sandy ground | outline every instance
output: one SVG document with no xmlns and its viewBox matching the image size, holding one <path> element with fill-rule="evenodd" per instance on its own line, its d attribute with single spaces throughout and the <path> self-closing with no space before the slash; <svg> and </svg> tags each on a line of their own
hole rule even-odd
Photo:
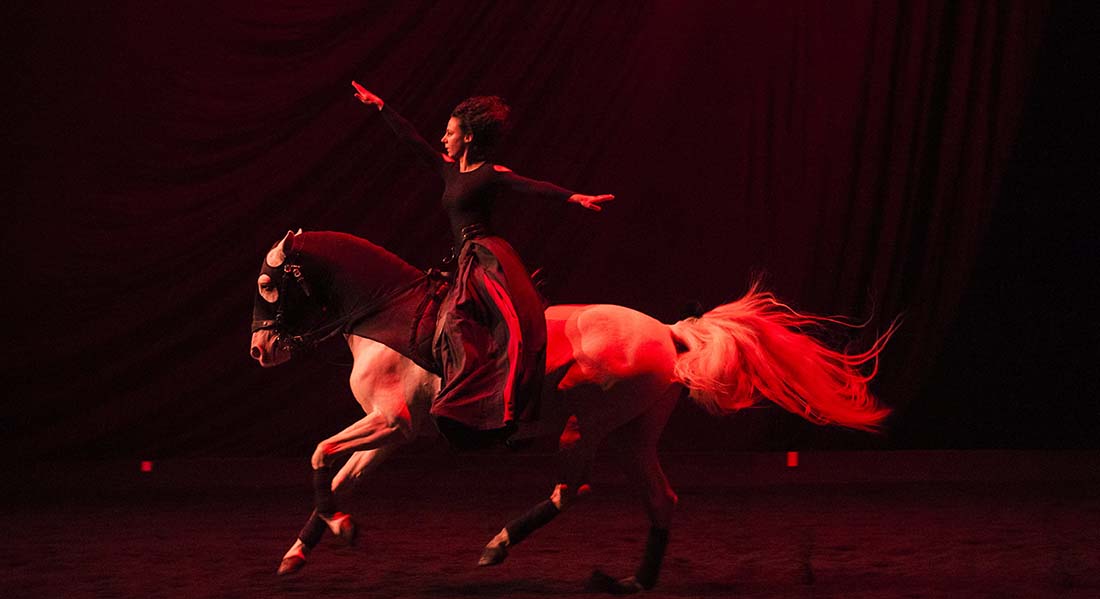
<svg viewBox="0 0 1100 599">
<path fill-rule="evenodd" d="M 167 597 L 191 599 L 210 597 L 553 597 L 585 595 L 588 576 L 596 566 L 620 577 L 632 573 L 640 557 L 648 525 L 637 502 L 623 486 L 608 485 L 513 550 L 507 562 L 496 568 L 474 567 L 482 546 L 506 521 L 546 495 L 537 488 L 495 488 L 433 483 L 432 472 L 409 468 L 395 475 L 403 483 L 361 490 L 349 504 L 363 531 L 357 547 L 346 547 L 329 535 L 313 554 L 307 567 L 296 576 L 279 578 L 273 572 L 311 507 L 305 487 L 127 490 L 91 498 L 95 493 L 70 493 L 10 500 L 4 508 L 0 597 Z M 1033 482 L 822 483 L 752 487 L 694 485 L 678 489 L 681 500 L 661 581 L 648 597 L 843 598 L 896 597 L 1100 597 L 1100 489 L 1096 483 Z"/>
</svg>

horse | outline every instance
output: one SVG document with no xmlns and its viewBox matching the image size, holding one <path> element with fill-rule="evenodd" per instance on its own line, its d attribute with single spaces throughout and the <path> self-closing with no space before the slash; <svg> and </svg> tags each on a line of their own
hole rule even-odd
<svg viewBox="0 0 1100 599">
<path fill-rule="evenodd" d="M 501 564 L 517 544 L 589 492 L 588 473 L 601 441 L 611 438 L 628 481 L 642 496 L 650 527 L 642 559 L 634 575 L 619 580 L 597 571 L 592 578 L 604 591 L 629 594 L 655 587 L 668 543 L 671 519 L 678 500 L 661 467 L 655 446 L 678 399 L 686 396 L 713 414 L 726 414 L 767 400 L 814 423 L 877 432 L 891 411 L 869 392 L 868 384 L 876 374 L 879 355 L 897 327 L 896 321 L 864 351 L 849 353 L 832 349 L 809 333 L 832 324 L 855 326 L 838 319 L 799 313 L 754 283 L 742 298 L 670 325 L 630 308 L 613 305 L 557 305 L 546 308 L 548 342 L 541 416 L 534 428 L 516 435 L 557 434 L 560 475 L 549 497 L 503 527 L 484 547 L 478 566 Z M 422 272 L 370 241 L 340 232 L 288 232 L 266 255 L 256 285 L 250 353 L 264 368 L 282 364 L 316 344 L 343 334 L 354 359 L 349 383 L 366 416 L 317 445 L 312 457 L 315 509 L 280 565 L 279 575 L 298 571 L 327 529 L 352 544 L 359 530 L 350 516 L 337 510 L 337 499 L 401 445 L 431 430 L 430 405 L 439 388 L 439 368 L 431 349 L 439 303 L 447 288 L 447 277 L 433 270 Z M 350 455 L 335 474 L 333 463 Z"/>
</svg>

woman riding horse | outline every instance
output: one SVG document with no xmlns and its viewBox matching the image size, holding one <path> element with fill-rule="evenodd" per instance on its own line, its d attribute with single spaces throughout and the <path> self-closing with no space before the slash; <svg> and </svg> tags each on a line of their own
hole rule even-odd
<svg viewBox="0 0 1100 599">
<path fill-rule="evenodd" d="M 507 439 L 516 429 L 518 420 L 534 420 L 537 416 L 546 358 L 546 324 L 541 301 L 518 254 L 507 241 L 491 233 L 489 223 L 496 198 L 505 193 L 560 199 L 598 211 L 602 202 L 613 200 L 613 195 L 581 195 L 546 182 L 526 178 L 488 160 L 505 130 L 510 109 L 499 97 L 472 97 L 460 103 L 453 111 L 441 140 L 446 153 L 440 154 L 419 135 L 415 128 L 377 96 L 353 81 L 357 98 L 363 103 L 377 107 L 386 123 L 444 182 L 442 204 L 449 217 L 454 240 L 455 274 L 438 312 L 432 353 L 443 380 L 430 410 L 438 428 L 457 449 L 479 448 Z M 301 532 L 283 567 L 292 568 L 323 532 L 326 526 L 342 537 L 353 541 L 357 530 L 353 521 L 338 509 L 331 489 L 333 481 L 332 456 L 314 455 L 315 512 Z"/>
<path fill-rule="evenodd" d="M 518 254 L 508 242 L 490 232 L 489 223 L 496 199 L 504 193 L 569 201 L 593 210 L 601 210 L 600 203 L 613 199 L 612 195 L 585 196 L 546 182 L 525 178 L 492 161 L 492 153 L 507 127 L 510 109 L 498 96 L 472 97 L 461 102 L 453 111 L 441 140 L 445 153 L 441 155 L 421 137 L 411 125 L 380 98 L 353 81 L 359 101 L 377 107 L 386 123 L 444 182 L 442 204 L 450 220 L 457 262 L 454 280 L 440 307 L 434 351 L 442 371 L 442 387 L 430 410 L 440 430 L 456 447 L 484 446 L 509 437 L 519 421 L 536 419 L 546 353 L 546 327 L 542 303 Z"/>
<path fill-rule="evenodd" d="M 876 401 L 867 387 L 875 373 L 863 374 L 862 368 L 875 362 L 897 325 L 893 325 L 863 353 L 831 350 L 807 332 L 838 321 L 796 312 L 754 285 L 743 298 L 670 326 L 623 306 L 601 305 L 552 306 L 546 311 L 547 331 L 546 391 L 548 408 L 538 424 L 559 437 L 560 473 L 551 496 L 509 523 L 485 546 L 479 565 L 501 564 L 510 550 L 582 496 L 595 453 L 604 441 L 610 439 L 630 481 L 640 492 L 651 526 L 642 560 L 634 576 L 600 583 L 613 592 L 633 592 L 654 587 L 661 568 L 676 497 L 661 467 L 655 447 L 676 401 L 685 394 L 711 412 L 726 413 L 768 400 L 812 422 L 876 431 L 890 410 Z M 354 356 L 350 387 L 367 415 L 317 446 L 312 461 L 317 474 L 343 456 L 350 457 L 336 478 L 316 479 L 316 509 L 280 565 L 279 574 L 298 571 L 327 528 L 348 541 L 355 538 L 352 519 L 335 511 L 330 494 L 354 480 L 419 431 L 437 388 L 425 369 L 434 369 L 429 340 L 434 327 L 433 283 L 425 274 L 369 241 L 334 232 L 289 233 L 267 255 L 256 283 L 250 354 L 266 368 L 289 361 L 299 348 L 307 348 L 342 331 Z M 383 343 L 406 359 L 385 359 L 367 340 Z"/>
</svg>

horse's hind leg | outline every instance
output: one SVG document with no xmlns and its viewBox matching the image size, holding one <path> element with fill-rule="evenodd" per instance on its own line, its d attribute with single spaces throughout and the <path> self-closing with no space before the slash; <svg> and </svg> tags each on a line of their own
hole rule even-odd
<svg viewBox="0 0 1100 599">
<path fill-rule="evenodd" d="M 623 469 L 632 486 L 639 494 L 653 527 L 665 529 L 669 528 L 677 499 L 663 471 L 656 450 L 657 443 L 671 413 L 676 404 L 676 395 L 679 391 L 674 389 L 651 409 L 615 432 L 609 439 L 608 444 L 616 460 Z"/>
<path fill-rule="evenodd" d="M 507 556 L 509 547 L 514 546 L 551 521 L 558 515 L 573 504 L 574 500 L 588 493 L 587 480 L 592 459 L 602 436 L 592 433 L 581 434 L 581 429 L 575 416 L 569 419 L 559 441 L 559 460 L 563 471 L 549 498 L 535 505 L 522 515 L 508 523 L 485 547 L 478 563 L 479 567 L 501 564 Z"/>
<path fill-rule="evenodd" d="M 626 593 L 651 589 L 656 585 L 668 541 L 670 524 L 678 498 L 670 486 L 659 461 L 656 449 L 657 442 L 674 407 L 679 390 L 673 388 L 652 408 L 614 433 L 608 443 L 631 483 L 632 487 L 638 490 L 650 520 L 650 528 L 643 558 L 633 577 L 617 580 L 597 572 L 594 576 L 593 583 L 602 589 L 617 593 Z"/>
</svg>

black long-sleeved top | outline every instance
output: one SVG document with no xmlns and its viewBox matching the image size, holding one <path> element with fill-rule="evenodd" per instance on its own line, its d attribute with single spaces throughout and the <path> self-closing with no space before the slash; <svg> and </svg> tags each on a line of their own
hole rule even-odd
<svg viewBox="0 0 1100 599">
<path fill-rule="evenodd" d="M 449 217 L 456 247 L 462 246 L 462 228 L 477 224 L 488 226 L 494 203 L 498 196 L 508 192 L 512 193 L 565 201 L 575 192 L 547 182 L 526 178 L 488 162 L 469 172 L 460 172 L 458 163 L 447 159 L 423 139 L 412 125 L 386 104 L 381 111 L 384 120 L 400 139 L 408 145 L 420 159 L 434 169 L 444 181 L 442 204 Z"/>
</svg>

